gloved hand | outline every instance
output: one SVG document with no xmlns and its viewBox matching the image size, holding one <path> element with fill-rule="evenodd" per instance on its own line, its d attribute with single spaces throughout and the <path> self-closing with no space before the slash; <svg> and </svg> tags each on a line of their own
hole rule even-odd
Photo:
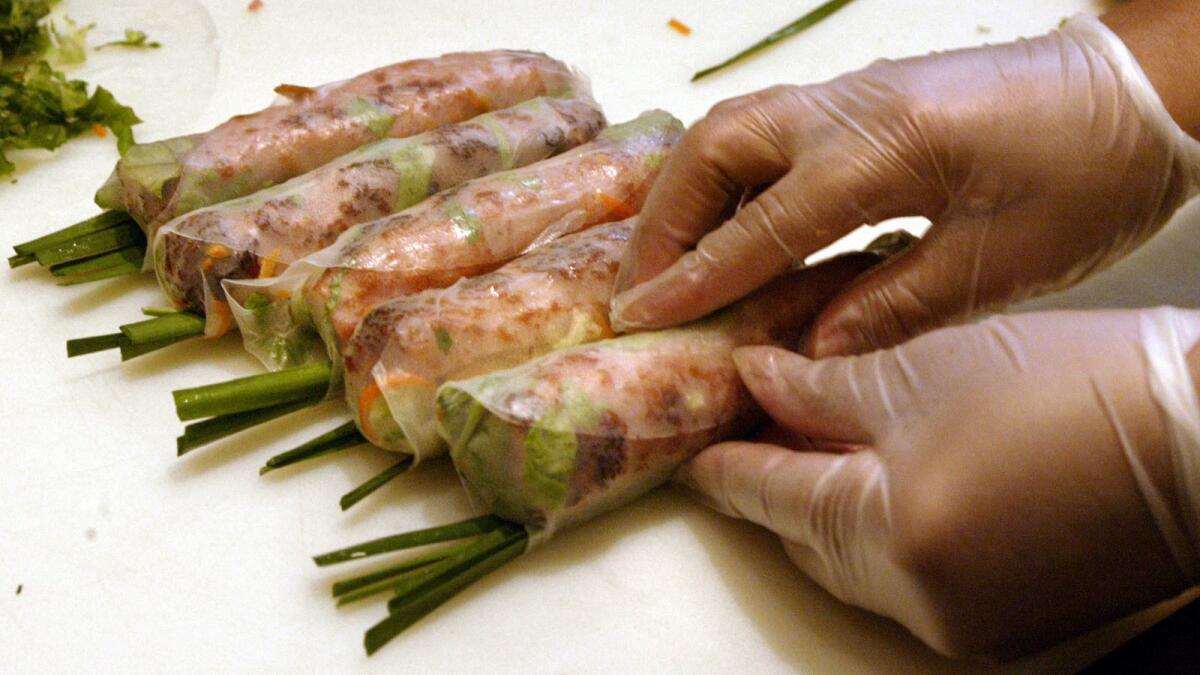
<svg viewBox="0 0 1200 675">
<path fill-rule="evenodd" d="M 897 343 L 924 330 L 1070 284 L 1120 258 L 1152 235 L 1200 185 L 1200 144 L 1176 126 L 1126 47 L 1096 19 L 1080 16 L 1042 38 L 876 64 L 814 87 L 780 86 L 719 103 L 685 135 L 650 196 L 620 275 L 612 307 L 615 328 L 657 328 L 693 319 L 737 299 L 861 224 L 921 214 L 933 222 L 922 243 L 847 289 L 815 320 L 808 347 L 813 355 L 856 353 Z M 769 186 L 728 219 L 723 220 L 746 189 Z"/>
<path fill-rule="evenodd" d="M 754 397 L 793 440 L 793 446 L 731 441 L 704 450 L 676 477 L 723 513 L 756 521 L 779 535 L 793 561 L 819 584 L 844 601 L 896 619 L 936 650 L 951 655 L 1007 656 L 1055 641 L 1175 594 L 1200 576 L 1200 408 L 1193 376 L 1200 382 L 1200 312 L 1170 309 L 1138 311 L 1065 312 L 1003 316 L 977 324 L 937 330 L 890 350 L 814 361 L 776 348 L 743 348 L 734 354 L 741 374 Z M 1184 358 L 1193 350 L 1192 376 Z"/>
</svg>

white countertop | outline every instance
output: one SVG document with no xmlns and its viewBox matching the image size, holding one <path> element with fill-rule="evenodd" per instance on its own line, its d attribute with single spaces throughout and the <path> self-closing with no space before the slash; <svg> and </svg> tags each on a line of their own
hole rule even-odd
<svg viewBox="0 0 1200 675">
<path fill-rule="evenodd" d="M 402 477 L 346 514 L 338 510 L 337 497 L 390 463 L 384 452 L 364 448 L 260 479 L 256 470 L 266 458 L 340 422 L 345 412 L 333 402 L 175 459 L 171 389 L 259 372 L 236 338 L 192 343 L 120 365 L 112 352 L 66 360 L 63 342 L 72 337 L 108 332 L 162 301 L 150 276 L 62 289 L 34 266 L 0 274 L 0 409 L 4 423 L 0 456 L 0 671 L 398 671 L 546 673 L 792 671 L 974 672 L 980 666 L 944 661 L 890 622 L 841 605 L 795 571 L 771 535 L 718 515 L 668 489 L 562 536 L 471 588 L 368 660 L 361 649 L 362 632 L 385 614 L 379 601 L 336 610 L 327 585 L 355 568 L 316 569 L 308 556 L 362 540 L 473 515 L 449 465 L 434 462 Z M 209 128 L 231 115 L 263 107 L 280 81 L 316 85 L 387 63 L 449 51 L 507 47 L 541 50 L 583 68 L 614 123 L 652 106 L 666 108 L 689 123 L 720 99 L 776 83 L 820 81 L 871 60 L 1041 33 L 1074 11 L 1099 11 L 1089 2 L 1054 0 L 986 3 L 861 0 L 812 31 L 696 86 L 688 76 L 782 25 L 818 2 L 664 2 L 428 2 L 267 0 L 258 14 L 246 11 L 247 0 L 188 2 L 66 0 L 67 14 L 100 23 L 94 43 L 134 26 L 166 44 L 159 52 L 102 53 L 76 74 L 106 84 L 148 120 L 138 135 L 144 140 Z M 55 155 L 25 153 L 16 184 L 0 183 L 0 238 L 7 246 L 95 213 L 89 199 L 117 159 L 111 138 L 73 141 Z M 1037 305 L 1088 306 L 1176 303 L 1200 306 L 1193 270 L 1200 253 L 1200 209 L 1194 204 L 1159 238 L 1130 260 L 1073 293 Z M 1087 663 L 1152 620 L 1145 614 L 998 670 L 1015 672 L 1068 671 Z M 682 37 L 664 25 L 673 16 L 694 28 Z"/>
</svg>

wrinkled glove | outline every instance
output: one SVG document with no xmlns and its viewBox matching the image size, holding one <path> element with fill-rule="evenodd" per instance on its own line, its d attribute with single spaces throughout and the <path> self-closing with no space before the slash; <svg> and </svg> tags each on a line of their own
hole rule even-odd
<svg viewBox="0 0 1200 675">
<path fill-rule="evenodd" d="M 1071 284 L 1126 254 L 1153 234 L 1200 185 L 1200 144 L 1176 126 L 1125 45 L 1096 19 L 1080 15 L 1046 37 L 876 64 L 814 87 L 780 86 L 719 103 L 685 135 L 651 194 L 621 274 L 613 306 L 615 328 L 654 328 L 690 320 L 735 300 L 861 224 L 920 214 L 933 222 L 921 244 L 850 287 L 815 321 L 808 348 L 813 355 L 857 353 L 898 343 L 921 331 Z M 769 186 L 730 217 L 729 213 L 745 190 Z"/>
<path fill-rule="evenodd" d="M 776 348 L 744 348 L 735 353 L 741 375 L 756 399 L 791 438 L 791 446 L 730 441 L 704 450 L 676 476 L 721 512 L 761 524 L 779 535 L 795 564 L 838 599 L 896 619 L 937 650 L 950 655 L 1010 656 L 1057 640 L 1173 595 L 1200 578 L 1200 407 L 1185 356 L 1200 340 L 1200 311 L 1158 309 L 1142 311 L 1064 312 L 997 317 L 978 324 L 937 330 L 890 350 L 814 361 Z"/>
</svg>

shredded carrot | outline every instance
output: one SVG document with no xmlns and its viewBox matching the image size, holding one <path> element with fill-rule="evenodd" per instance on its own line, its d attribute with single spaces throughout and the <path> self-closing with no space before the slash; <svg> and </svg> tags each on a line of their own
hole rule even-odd
<svg viewBox="0 0 1200 675">
<path fill-rule="evenodd" d="M 102 124 L 98 123 L 93 123 L 92 127 L 92 131 L 98 136 L 102 138 L 107 136 L 108 132 L 106 128 Z"/>
<path fill-rule="evenodd" d="M 687 25 L 672 17 L 667 23 L 668 27 L 674 30 L 678 33 L 684 36 L 691 35 L 692 29 Z"/>
<path fill-rule="evenodd" d="M 479 110 L 485 111 L 492 110 L 493 106 L 491 101 L 473 89 L 468 88 L 465 93 L 470 100 L 471 105 L 475 106 Z"/>
<path fill-rule="evenodd" d="M 208 320 L 205 333 L 206 337 L 218 337 L 224 335 L 232 327 L 233 323 L 232 313 L 227 302 L 215 300 L 208 301 L 207 314 Z M 218 322 L 214 326 L 213 319 Z M 214 328 L 210 332 L 209 328 Z"/>
<path fill-rule="evenodd" d="M 358 403 L 359 425 L 364 434 L 369 437 L 374 434 L 370 424 L 369 415 L 371 408 L 382 393 L 378 380 L 373 380 L 369 386 L 361 393 Z M 420 385 L 433 385 L 432 381 L 427 378 L 407 372 L 388 375 L 387 384 L 389 388 L 401 386 Z"/>
<path fill-rule="evenodd" d="M 276 269 L 281 255 L 281 249 L 277 248 L 269 253 L 263 260 L 260 269 L 259 278 L 265 278 L 275 277 L 276 273 Z"/>
<path fill-rule="evenodd" d="M 253 12 L 257 12 L 263 8 L 263 0 L 252 0 L 247 7 L 248 11 Z"/>
<path fill-rule="evenodd" d="M 316 94 L 316 90 L 306 86 L 284 83 L 275 87 L 274 91 L 281 96 L 296 101 L 300 101 L 310 97 Z"/>
<path fill-rule="evenodd" d="M 214 264 L 212 258 L 205 258 L 203 262 L 200 265 L 200 269 L 203 271 L 207 271 L 211 270 Z"/>
<path fill-rule="evenodd" d="M 592 316 L 601 329 L 601 335 L 603 339 L 609 339 L 615 337 L 615 334 L 609 321 L 609 317 L 607 312 L 597 312 Z"/>
<path fill-rule="evenodd" d="M 230 256 L 233 252 L 227 247 L 220 244 L 212 244 L 207 248 L 206 253 L 210 258 L 216 258 L 218 259 Z"/>
<path fill-rule="evenodd" d="M 637 214 L 637 211 L 632 208 L 625 202 L 619 198 L 613 196 L 606 193 L 599 193 L 598 198 L 602 207 L 608 209 L 608 215 L 618 220 L 623 220 Z"/>
</svg>

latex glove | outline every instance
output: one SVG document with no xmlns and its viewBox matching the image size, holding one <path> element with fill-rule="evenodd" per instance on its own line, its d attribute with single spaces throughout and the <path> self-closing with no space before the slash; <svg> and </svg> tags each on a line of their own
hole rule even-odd
<svg viewBox="0 0 1200 675">
<path fill-rule="evenodd" d="M 699 317 L 744 295 L 861 224 L 920 214 L 933 222 L 921 244 L 851 286 L 816 319 L 809 342 L 812 354 L 857 353 L 898 343 L 923 330 L 1068 285 L 1118 259 L 1150 237 L 1200 184 L 1200 144 L 1175 125 L 1126 47 L 1095 18 L 1080 16 L 1045 37 L 876 64 L 814 87 L 778 86 L 718 104 L 684 136 L 647 201 L 639 229 L 621 268 L 618 291 L 611 306 L 615 328 L 661 327 Z M 770 186 L 724 222 L 746 187 Z"/>
<path fill-rule="evenodd" d="M 936 650 L 951 655 L 1009 655 L 1049 643 L 1170 596 L 1196 581 L 1200 568 L 1200 405 L 1184 356 L 1200 339 L 1200 312 L 1162 309 L 1146 311 L 1064 312 L 994 318 L 979 324 L 937 330 L 891 350 L 814 361 L 776 348 L 743 348 L 734 354 L 742 377 L 757 400 L 782 428 L 801 440 L 800 450 L 762 443 L 729 442 L 704 450 L 676 476 L 722 512 L 761 524 L 779 534 L 791 559 L 814 580 L 841 600 L 896 619 Z"/>
</svg>

